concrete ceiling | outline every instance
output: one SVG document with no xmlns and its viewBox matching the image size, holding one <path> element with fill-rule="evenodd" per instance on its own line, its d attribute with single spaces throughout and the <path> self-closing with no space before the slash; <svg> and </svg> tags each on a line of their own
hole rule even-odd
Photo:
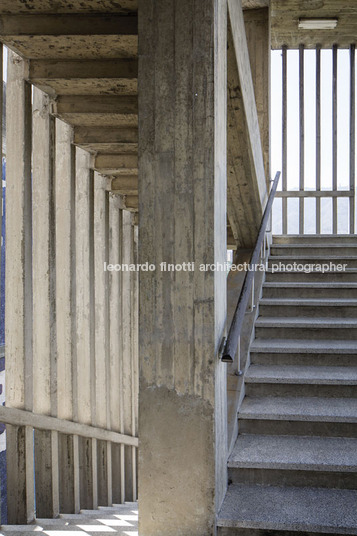
<svg viewBox="0 0 357 536">
<path fill-rule="evenodd" d="M 76 13 L 105 12 L 130 12 L 137 11 L 138 4 L 138 0 L 71 0 L 70 2 L 67 0 L 1 0 L 1 13 L 5 14 L 8 13 L 16 14 L 25 13 L 65 13 L 72 12 Z M 242 0 L 243 9 L 253 9 L 269 6 L 269 0 Z"/>
<path fill-rule="evenodd" d="M 291 48 L 298 48 L 301 43 L 308 48 L 313 48 L 318 44 L 325 48 L 331 48 L 333 44 L 338 44 L 342 48 L 346 48 L 357 40 L 357 0 L 271 0 L 271 30 L 272 48 L 278 49 L 285 45 Z M 298 28 L 299 18 L 334 18 L 338 17 L 338 23 L 335 30 L 313 30 L 315 31 L 302 30 Z"/>
</svg>

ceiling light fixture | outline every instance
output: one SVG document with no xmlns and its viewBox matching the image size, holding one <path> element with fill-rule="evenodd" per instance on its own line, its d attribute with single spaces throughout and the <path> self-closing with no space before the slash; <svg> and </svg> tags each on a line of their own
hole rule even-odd
<svg viewBox="0 0 357 536">
<path fill-rule="evenodd" d="M 338 22 L 338 18 L 320 19 L 306 19 L 300 18 L 298 25 L 299 29 L 310 30 L 328 30 L 336 28 Z"/>
</svg>

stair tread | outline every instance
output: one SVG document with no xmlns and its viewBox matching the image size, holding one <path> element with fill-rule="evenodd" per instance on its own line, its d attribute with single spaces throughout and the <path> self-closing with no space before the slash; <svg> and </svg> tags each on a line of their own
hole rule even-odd
<svg viewBox="0 0 357 536">
<path fill-rule="evenodd" d="M 345 471 L 357 472 L 357 438 L 329 437 L 316 437 L 268 435 L 257 435 L 243 434 L 238 436 L 236 443 L 228 462 L 229 468 L 258 468 L 304 470 L 327 471 Z"/>
<path fill-rule="evenodd" d="M 357 288 L 357 282 L 269 282 L 264 282 L 263 288 Z"/>
<path fill-rule="evenodd" d="M 332 397 L 328 398 L 316 397 L 245 397 L 242 404 L 238 415 L 239 419 L 262 419 L 307 421 L 334 422 L 346 422 L 357 423 L 357 398 L 336 398 Z"/>
<path fill-rule="evenodd" d="M 336 261 L 335 264 L 343 264 L 344 260 L 357 260 L 357 255 L 339 255 L 325 254 L 327 255 L 316 254 L 306 255 L 308 254 L 298 255 L 282 255 L 270 255 L 269 259 L 276 261 L 280 259 L 283 260 L 291 260 L 293 264 L 295 261 L 304 260 L 320 260 L 325 262 Z M 320 247 L 319 245 L 316 245 L 315 248 Z M 278 247 L 274 245 L 273 248 Z M 331 247 L 334 248 L 333 244 Z"/>
<path fill-rule="evenodd" d="M 349 318 L 313 317 L 315 318 L 307 317 L 282 317 L 262 316 L 256 319 L 256 326 L 261 327 L 300 327 L 313 329 L 326 328 L 357 328 L 357 319 L 353 318 Z"/>
<path fill-rule="evenodd" d="M 308 238 L 312 240 L 318 239 L 319 240 L 324 240 L 328 241 L 332 238 L 336 238 L 341 239 L 341 238 L 355 240 L 357 239 L 357 234 L 347 233 L 349 234 L 329 234 L 311 234 L 310 235 L 306 234 L 300 235 L 302 234 L 281 234 L 273 235 L 273 240 L 280 239 L 303 239 Z"/>
<path fill-rule="evenodd" d="M 280 249 L 299 248 L 309 248 L 314 249 L 318 247 L 319 248 L 325 248 L 329 250 L 334 249 L 351 248 L 355 248 L 357 247 L 357 243 L 345 244 L 317 244 L 301 243 L 297 242 L 295 243 L 283 244 L 279 244 L 273 243 L 271 247 L 274 248 Z"/>
<path fill-rule="evenodd" d="M 274 305 L 278 306 L 282 305 L 287 306 L 307 306 L 326 307 L 330 307 L 339 306 L 346 307 L 353 306 L 357 307 L 357 299 L 324 298 L 326 299 L 316 298 L 262 298 L 259 303 L 261 305 Z"/>
<path fill-rule="evenodd" d="M 275 365 L 263 366 L 265 365 L 251 365 L 245 375 L 245 381 L 248 383 L 275 383 L 320 384 L 357 385 L 357 367 L 349 366 L 342 367 L 336 366 L 307 366 Z"/>
<path fill-rule="evenodd" d="M 223 527 L 233 527 L 272 530 L 320 532 L 335 534 L 357 534 L 357 491 L 351 490 L 308 488 L 285 487 L 238 484 L 229 487 L 219 515 L 217 525 Z"/>
<path fill-rule="evenodd" d="M 333 272 L 336 273 L 348 273 L 357 274 L 357 269 L 352 267 L 350 268 L 346 267 L 346 269 L 340 272 Z M 306 274 L 300 270 L 292 270 L 288 272 L 294 274 Z M 272 273 L 276 274 L 280 273 L 275 270 L 273 272 L 273 269 L 268 267 L 265 271 L 268 273 Z M 325 275 L 331 275 L 331 272 L 325 272 Z M 323 273 L 321 272 L 306 272 L 307 273 Z M 272 258 L 275 258 L 275 256 L 272 256 Z"/>
<path fill-rule="evenodd" d="M 335 354 L 342 353 L 357 353 L 357 341 L 351 340 L 330 340 L 288 339 L 266 339 L 256 338 L 253 342 L 250 348 L 251 352 L 270 352 L 286 353 L 290 352 L 299 353 L 331 353 Z"/>
</svg>

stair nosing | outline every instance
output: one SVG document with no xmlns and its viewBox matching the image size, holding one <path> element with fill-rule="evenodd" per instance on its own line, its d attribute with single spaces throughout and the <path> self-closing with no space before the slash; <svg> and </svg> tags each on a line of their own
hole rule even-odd
<svg viewBox="0 0 357 536">
<path fill-rule="evenodd" d="M 284 282 L 275 282 L 267 281 L 263 283 L 263 288 L 308 288 L 321 288 L 325 289 L 334 288 L 357 288 L 357 282 L 327 282 L 329 283 L 323 282 L 306 282 L 302 281 L 296 282 L 292 282 L 288 281 Z M 289 271 L 284 273 L 290 273 Z"/>
<path fill-rule="evenodd" d="M 278 520 L 264 519 L 265 513 L 258 519 L 250 513 L 246 514 L 248 519 L 241 519 L 242 512 L 236 520 L 223 511 L 227 507 L 224 502 L 217 518 L 217 527 L 253 529 L 262 530 L 276 530 L 285 532 L 290 531 L 325 533 L 338 535 L 339 534 L 357 535 L 357 527 L 353 520 L 348 523 L 345 515 L 343 518 L 344 524 L 337 525 L 330 521 L 319 513 L 320 517 L 323 517 L 325 523 L 318 523 L 318 518 L 312 518 L 310 522 L 306 517 L 302 517 L 303 520 L 296 518 L 292 520 L 279 516 Z M 287 488 L 280 486 L 271 486 L 255 484 L 232 484 L 228 490 L 227 496 L 229 500 L 228 507 L 233 502 L 248 496 L 253 492 L 258 494 L 258 498 L 256 512 L 260 512 L 259 503 L 262 499 L 260 495 L 266 492 L 268 495 L 277 491 L 277 498 L 273 502 L 273 514 L 279 499 L 281 493 L 281 500 L 289 492 L 289 500 L 295 499 L 293 504 L 298 505 L 297 497 L 302 496 L 308 492 L 306 488 L 299 488 L 295 486 L 290 486 Z M 344 504 L 354 503 L 355 495 L 357 499 L 357 493 L 353 490 L 344 490 L 324 489 L 312 487 L 309 490 L 312 496 L 318 496 L 320 500 L 320 504 L 326 504 L 326 497 L 330 496 L 330 501 L 336 501 L 336 497 L 340 497 Z M 308 502 L 304 500 L 302 503 L 302 516 L 304 511 L 304 503 Z M 270 504 L 269 500 L 266 504 Z"/>
<path fill-rule="evenodd" d="M 351 366 L 339 367 L 338 365 L 329 367 L 320 366 L 298 365 L 271 365 L 251 364 L 244 377 L 245 383 L 256 384 L 280 384 L 303 385 L 344 385 L 346 386 L 357 385 L 357 367 Z M 355 373 L 355 378 L 347 378 L 319 377 L 313 375 L 314 369 L 319 370 L 328 368 L 331 373 L 339 369 L 341 369 Z M 289 376 L 288 373 L 289 369 L 296 373 L 300 367 L 300 372 L 310 372 L 311 376 Z M 265 369 L 269 369 L 276 373 L 275 376 L 264 377 L 262 373 Z"/>
<path fill-rule="evenodd" d="M 357 399 L 348 397 L 344 398 L 337 397 L 285 396 L 269 396 L 249 397 L 245 396 L 238 413 L 238 419 L 242 418 L 249 419 L 286 420 L 333 422 L 346 422 L 357 423 L 357 412 L 352 415 L 346 414 L 346 410 L 351 402 L 357 407 Z M 292 404 L 299 408 L 290 413 L 285 410 Z M 332 407 L 337 408 L 336 414 L 330 414 L 325 410 Z M 257 406 L 249 407 L 254 402 L 260 404 L 259 409 Z M 269 409 L 269 412 L 262 412 L 260 408 Z M 316 401 L 320 402 L 319 407 L 316 407 Z M 314 411 L 306 412 L 306 408 Z M 273 409 L 268 407 L 273 403 Z M 342 407 L 345 411 L 341 412 Z"/>
<path fill-rule="evenodd" d="M 326 299 L 316 298 L 261 298 L 258 305 L 281 306 L 308 306 L 331 307 L 357 307 L 357 299 L 324 298 Z"/>
<path fill-rule="evenodd" d="M 344 449 L 346 445 L 350 444 L 347 456 L 351 456 L 351 450 L 357 451 L 357 438 L 348 438 L 312 436 L 296 436 L 292 435 L 286 436 L 279 434 L 274 435 L 258 434 L 239 434 L 234 448 L 228 460 L 228 469 L 237 469 L 241 468 L 287 470 L 326 472 L 347 472 L 352 473 L 357 472 L 357 459 L 352 463 L 343 463 L 337 464 L 330 461 L 323 463 L 323 454 L 319 461 L 306 461 L 307 458 L 314 456 L 313 451 L 326 449 L 325 459 L 328 459 L 335 450 Z M 275 461 L 268 460 L 273 448 L 278 455 L 282 452 L 286 456 L 287 451 L 294 454 L 294 440 L 297 444 L 295 451 L 298 449 L 301 456 L 299 462 L 278 460 L 278 456 L 274 455 Z M 258 445 L 258 453 L 255 454 L 255 460 L 239 459 L 239 455 L 246 450 L 249 456 L 252 450 L 251 441 Z M 271 440 L 273 440 L 272 444 L 268 445 Z M 305 462 L 303 459 L 305 455 Z"/>
</svg>

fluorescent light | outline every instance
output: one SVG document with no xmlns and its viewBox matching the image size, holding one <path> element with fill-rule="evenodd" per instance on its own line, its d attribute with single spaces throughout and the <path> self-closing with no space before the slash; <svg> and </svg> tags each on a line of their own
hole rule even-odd
<svg viewBox="0 0 357 536">
<path fill-rule="evenodd" d="M 299 23 L 298 26 L 300 29 L 311 30 L 327 30 L 336 28 L 338 22 L 338 18 L 331 19 L 333 18 L 329 19 L 299 19 Z"/>
</svg>

